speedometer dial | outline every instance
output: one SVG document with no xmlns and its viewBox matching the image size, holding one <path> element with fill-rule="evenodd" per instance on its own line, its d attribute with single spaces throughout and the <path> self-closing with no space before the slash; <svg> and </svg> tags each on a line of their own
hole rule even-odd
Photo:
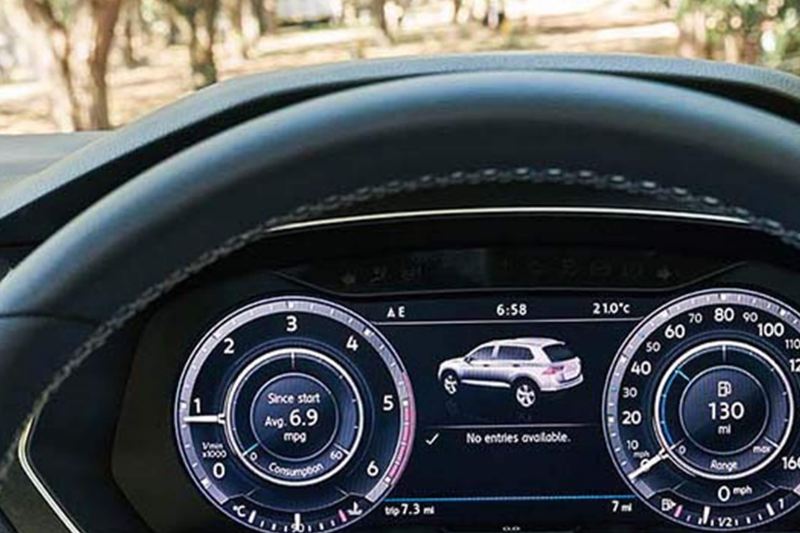
<svg viewBox="0 0 800 533">
<path fill-rule="evenodd" d="M 316 299 L 298 297 L 263 300 L 236 311 L 211 329 L 194 349 L 183 372 L 176 399 L 175 418 L 178 446 L 187 470 L 204 496 L 233 520 L 256 530 L 284 532 L 335 531 L 360 519 L 380 503 L 397 482 L 407 462 L 413 440 L 415 413 L 411 388 L 404 366 L 389 342 L 358 315 L 338 305 Z"/>
<path fill-rule="evenodd" d="M 744 529 L 771 522 L 800 504 L 800 445 L 794 424 L 798 393 L 800 315 L 785 303 L 751 291 L 733 289 L 704 291 L 675 300 L 650 315 L 628 337 L 615 358 L 607 380 L 604 402 L 604 427 L 609 450 L 621 475 L 641 499 L 662 515 L 681 524 L 709 530 Z"/>
</svg>

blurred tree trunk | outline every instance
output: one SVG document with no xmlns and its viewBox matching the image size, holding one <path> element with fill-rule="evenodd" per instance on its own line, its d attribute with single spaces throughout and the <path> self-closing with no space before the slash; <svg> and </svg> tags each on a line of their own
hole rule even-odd
<svg viewBox="0 0 800 533">
<path fill-rule="evenodd" d="M 217 71 L 214 53 L 214 47 L 216 35 L 216 22 L 220 9 L 220 0 L 165 0 L 173 7 L 187 27 L 189 35 L 189 51 L 193 85 L 198 89 L 212 84 L 217 81 Z"/>
<path fill-rule="evenodd" d="M 237 50 L 240 56 L 244 59 L 248 58 L 250 54 L 250 42 L 247 35 L 246 20 L 246 16 L 245 12 L 247 0 L 227 0 L 228 13 L 236 39 Z"/>
<path fill-rule="evenodd" d="M 187 19 L 191 32 L 189 45 L 190 61 L 193 77 L 194 88 L 201 88 L 217 82 L 217 72 L 214 54 L 214 46 L 216 29 L 215 27 L 217 14 L 219 10 L 218 0 L 197 0 L 198 8 L 191 10 L 192 14 Z"/>
<path fill-rule="evenodd" d="M 463 0 L 453 0 L 453 15 L 452 22 L 456 25 L 459 21 L 459 17 L 461 10 L 463 6 Z"/>
<path fill-rule="evenodd" d="M 178 16 L 175 10 L 169 9 L 166 17 L 168 26 L 167 43 L 170 47 L 181 43 L 181 34 L 180 27 L 177 21 Z"/>
<path fill-rule="evenodd" d="M 256 2 L 260 3 L 264 9 L 266 17 L 266 32 L 271 34 L 277 31 L 279 24 L 277 6 L 277 0 L 253 0 Z"/>
<path fill-rule="evenodd" d="M 724 59 L 728 62 L 754 64 L 758 62 L 761 52 L 759 43 L 752 38 L 750 34 L 743 32 L 739 34 L 726 34 L 723 38 L 723 43 Z"/>
<path fill-rule="evenodd" d="M 394 42 L 394 36 L 389 24 L 389 22 L 386 11 L 387 0 L 372 0 L 372 16 L 376 25 L 390 41 Z"/>
<path fill-rule="evenodd" d="M 487 4 L 487 11 L 484 24 L 492 30 L 501 30 L 503 27 L 506 20 L 506 6 L 504 0 L 489 0 Z"/>
<path fill-rule="evenodd" d="M 140 66 L 144 63 L 136 54 L 136 32 L 141 29 L 141 0 L 124 0 L 124 15 L 122 53 L 125 65 L 129 68 L 134 68 Z"/>
<path fill-rule="evenodd" d="M 62 3 L 57 10 L 51 0 L 22 0 L 22 10 L 29 22 L 34 45 L 40 54 L 41 65 L 49 85 L 49 94 L 52 118 L 61 130 L 107 129 L 111 127 L 108 103 L 107 70 L 109 54 L 112 46 L 115 27 L 120 14 L 121 0 L 90 0 Z M 62 18 L 67 11 L 70 17 L 68 22 Z"/>
<path fill-rule="evenodd" d="M 713 59 L 713 52 L 708 32 L 706 14 L 700 10 L 689 11 L 681 15 L 679 22 L 679 42 L 678 40 L 679 55 L 683 57 L 694 58 L 709 59 Z"/>
<path fill-rule="evenodd" d="M 106 129 L 111 127 L 108 103 L 107 71 L 109 54 L 112 48 L 115 30 L 120 12 L 121 0 L 93 0 L 89 2 L 91 13 L 91 41 L 83 44 L 78 43 L 75 49 L 79 52 L 77 64 L 81 65 L 80 58 L 88 56 L 87 66 L 89 76 L 85 88 L 88 97 L 87 101 L 83 107 L 86 111 L 85 121 L 89 129 L 98 128 Z M 85 53 L 80 52 L 85 47 Z"/>
<path fill-rule="evenodd" d="M 270 26 L 269 17 L 266 9 L 263 0 L 249 0 L 252 13 L 257 23 L 259 34 L 262 36 L 270 33 Z"/>
</svg>

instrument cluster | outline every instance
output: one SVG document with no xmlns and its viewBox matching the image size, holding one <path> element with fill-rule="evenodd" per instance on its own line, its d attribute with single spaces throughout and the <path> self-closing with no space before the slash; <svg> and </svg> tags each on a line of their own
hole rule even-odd
<svg viewBox="0 0 800 533">
<path fill-rule="evenodd" d="M 790 529 L 800 523 L 800 432 L 795 421 L 800 398 L 800 292 L 793 290 L 791 271 L 755 262 L 728 263 L 696 257 L 623 254 L 598 262 L 563 259 L 553 269 L 525 252 L 475 250 L 423 252 L 415 256 L 311 265 L 231 277 L 223 283 L 198 286 L 159 311 L 145 329 L 134 363 L 116 444 L 115 471 L 119 486 L 156 531 L 168 533 L 190 530 L 298 533 L 416 528 L 426 531 L 639 530 L 706 530 Z M 546 288 L 525 288 L 511 282 L 527 275 L 562 278 Z M 139 413 L 170 412 L 170 422 L 143 432 Z M 490 283 L 467 290 L 455 289 L 479 269 L 492 271 Z M 136 465 L 143 452 L 164 467 L 147 473 Z M 152 495 L 155 482 L 171 494 L 169 507 Z M 427 290 L 420 279 L 438 280 L 439 290 Z"/>
<path fill-rule="evenodd" d="M 644 504 L 664 519 L 701 530 L 741 529 L 767 524 L 800 505 L 800 445 L 794 423 L 800 367 L 800 316 L 788 303 L 754 291 L 725 287 L 686 293 L 652 309 L 648 298 L 619 298 L 613 302 L 563 296 L 407 301 L 385 304 L 381 317 L 374 306 L 357 311 L 317 297 L 283 296 L 260 299 L 235 310 L 208 331 L 189 356 L 176 392 L 175 417 L 177 447 L 198 491 L 230 519 L 258 531 L 334 531 L 350 527 L 374 512 L 374 521 L 390 523 L 414 516 L 429 520 L 483 500 L 482 516 L 505 505 L 533 510 L 547 502 L 591 502 L 611 514 Z M 604 480 L 594 462 L 604 440 L 611 461 L 631 493 L 614 481 Z M 424 477 L 431 482 L 408 484 L 394 492 L 416 447 L 422 448 L 408 480 Z M 559 487 L 544 488 L 553 471 L 551 461 L 563 461 Z M 595 408 L 602 388 L 602 425 Z M 617 347 L 613 339 L 631 330 Z M 491 479 L 501 475 L 514 482 Z"/>
</svg>

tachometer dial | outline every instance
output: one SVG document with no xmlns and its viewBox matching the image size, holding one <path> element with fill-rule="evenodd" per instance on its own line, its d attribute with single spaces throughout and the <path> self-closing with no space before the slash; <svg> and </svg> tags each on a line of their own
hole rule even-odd
<svg viewBox="0 0 800 533">
<path fill-rule="evenodd" d="M 800 315 L 788 305 L 769 297 L 743 289 L 702 291 L 675 300 L 650 315 L 628 337 L 615 358 L 607 380 L 604 402 L 604 428 L 611 455 L 624 479 L 639 496 L 660 514 L 682 524 L 706 530 L 745 529 L 772 521 L 800 505 L 800 445 L 794 424 L 800 363 Z"/>
<path fill-rule="evenodd" d="M 211 329 L 193 351 L 183 373 L 176 398 L 175 419 L 178 446 L 187 469 L 203 494 L 230 518 L 253 529 L 280 532 L 334 531 L 359 520 L 379 504 L 399 479 L 409 455 L 414 432 L 415 411 L 411 387 L 401 361 L 389 343 L 361 317 L 340 306 L 317 299 L 295 297 L 260 301 L 234 312 Z"/>
</svg>

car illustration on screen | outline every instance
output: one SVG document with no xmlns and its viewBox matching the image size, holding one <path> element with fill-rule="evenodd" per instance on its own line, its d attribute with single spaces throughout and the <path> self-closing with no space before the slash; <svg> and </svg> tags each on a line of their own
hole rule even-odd
<svg viewBox="0 0 800 533">
<path fill-rule="evenodd" d="M 581 361 L 563 341 L 550 338 L 531 337 L 488 341 L 474 348 L 467 355 L 447 360 L 439 365 L 438 378 L 447 394 L 451 396 L 457 395 L 463 385 L 508 389 L 512 390 L 513 398 L 520 407 L 527 409 L 533 407 L 537 401 L 540 393 L 559 391 L 575 387 L 583 382 L 582 366 Z"/>
</svg>

